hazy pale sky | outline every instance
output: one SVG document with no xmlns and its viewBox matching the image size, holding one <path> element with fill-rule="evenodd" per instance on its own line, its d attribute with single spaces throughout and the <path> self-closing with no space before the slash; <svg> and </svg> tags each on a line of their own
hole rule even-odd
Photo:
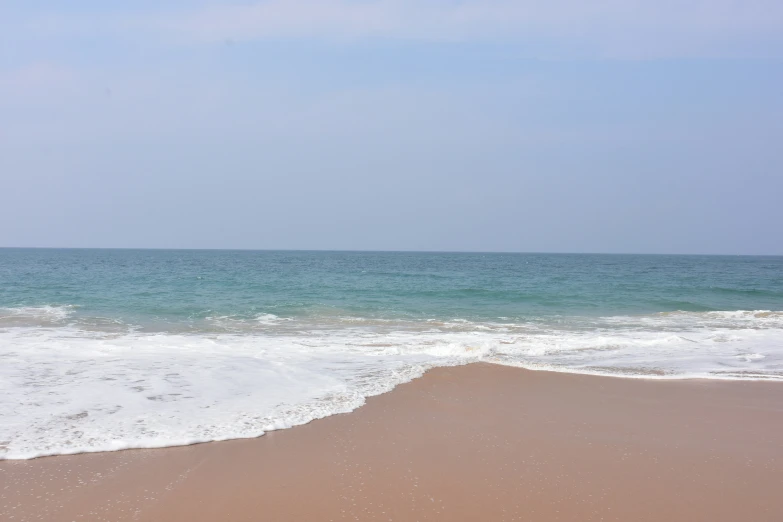
<svg viewBox="0 0 783 522">
<path fill-rule="evenodd" d="M 778 0 L 613 0 L 586 2 L 579 0 L 326 0 L 238 2 L 167 0 L 121 1 L 0 1 L 0 246 L 441 250 L 783 254 L 783 3 Z"/>
</svg>

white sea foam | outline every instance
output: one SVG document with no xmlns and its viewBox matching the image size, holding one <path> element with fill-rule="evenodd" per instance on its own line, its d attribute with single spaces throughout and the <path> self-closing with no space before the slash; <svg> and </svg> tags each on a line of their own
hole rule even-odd
<svg viewBox="0 0 783 522">
<path fill-rule="evenodd" d="M 0 308 L 0 328 L 6 326 L 48 326 L 61 324 L 71 316 L 75 308 L 74 306 L 56 306 L 47 305 L 43 306 L 30 306 L 10 308 Z"/>
<path fill-rule="evenodd" d="M 196 442 L 258 436 L 269 430 L 284 428 L 358 407 L 369 397 L 417 377 L 430 367 L 483 361 L 538 369 L 630 377 L 661 378 L 760 379 L 783 380 L 783 312 L 682 312 L 639 317 L 573 318 L 552 323 L 473 322 L 457 318 L 447 321 L 398 321 L 333 317 L 296 321 L 265 315 L 243 320 L 227 317 L 209 318 L 205 324 L 222 324 L 217 330 L 183 334 L 94 327 L 99 321 L 75 320 L 69 307 L 2 310 L 0 332 L 0 458 L 24 459 L 43 455 L 190 444 Z"/>
</svg>

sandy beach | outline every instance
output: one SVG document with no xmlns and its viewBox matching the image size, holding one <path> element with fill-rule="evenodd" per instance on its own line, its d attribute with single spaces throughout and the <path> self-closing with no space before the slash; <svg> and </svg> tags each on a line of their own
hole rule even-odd
<svg viewBox="0 0 783 522">
<path fill-rule="evenodd" d="M 0 519 L 12 521 L 336 521 L 341 520 L 420 521 L 522 520 L 533 521 L 665 520 L 670 521 L 783 521 L 783 385 L 776 383 L 622 379 L 531 371 L 485 364 L 437 369 L 384 395 L 370 398 L 363 408 L 257 438 L 155 450 L 136 450 L 0 462 Z"/>
</svg>

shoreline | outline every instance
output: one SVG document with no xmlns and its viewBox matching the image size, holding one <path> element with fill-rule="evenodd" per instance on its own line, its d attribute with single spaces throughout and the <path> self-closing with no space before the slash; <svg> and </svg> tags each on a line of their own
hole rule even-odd
<svg viewBox="0 0 783 522">
<path fill-rule="evenodd" d="M 783 501 L 777 493 L 783 474 L 783 386 L 779 382 L 699 379 L 634 379 L 524 369 L 487 363 L 473 363 L 461 366 L 435 368 L 389 392 L 368 398 L 361 408 L 255 437 L 156 449 L 134 449 L 0 461 L 0 512 L 12 513 L 10 520 L 401 520 L 777 520 L 783 517 Z"/>
<path fill-rule="evenodd" d="M 349 415 L 366 406 L 366 402 L 380 395 L 391 393 L 400 386 L 408 384 L 424 377 L 431 372 L 441 369 L 461 366 L 482 365 L 499 366 L 529 372 L 541 373 L 557 375 L 569 375 L 595 377 L 602 379 L 617 379 L 635 381 L 665 382 L 744 383 L 779 383 L 783 388 L 783 377 L 762 376 L 748 377 L 721 376 L 707 377 L 697 374 L 684 376 L 652 373 L 647 374 L 609 373 L 602 373 L 598 371 L 562 370 L 548 368 L 533 368 L 526 366 L 489 361 L 479 360 L 453 365 L 435 366 L 426 370 L 422 375 L 396 385 L 391 389 L 378 394 L 365 396 L 365 403 L 351 411 L 333 413 L 298 424 L 287 427 L 268 430 L 257 436 L 220 438 L 177 444 L 166 444 L 158 446 L 131 446 L 115 449 L 81 450 L 70 453 L 50 453 L 21 458 L 0 458 L 0 465 L 4 462 L 27 461 L 50 458 L 95 454 L 108 454 L 128 451 L 161 450 L 194 446 L 205 444 L 222 443 L 233 441 L 255 440 L 274 432 L 296 428 L 334 416 Z"/>
</svg>

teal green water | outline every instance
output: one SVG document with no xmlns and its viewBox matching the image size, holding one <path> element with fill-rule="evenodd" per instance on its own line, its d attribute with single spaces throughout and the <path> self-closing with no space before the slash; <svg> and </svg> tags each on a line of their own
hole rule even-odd
<svg viewBox="0 0 783 522">
<path fill-rule="evenodd" d="M 0 307 L 48 306 L 74 306 L 77 315 L 113 318 L 150 328 L 166 329 L 168 325 L 199 327 L 199 320 L 217 315 L 252 318 L 263 312 L 283 317 L 311 317 L 343 314 L 364 317 L 399 319 L 533 320 L 555 316 L 646 314 L 671 311 L 783 310 L 783 257 L 771 257 L 414 253 L 199 251 L 112 250 L 47 250 L 0 249 Z"/>
<path fill-rule="evenodd" d="M 192 251 L 0 249 L 0 458 L 23 459 L 42 455 L 189 444 L 194 442 L 256 436 L 361 406 L 366 397 L 384 392 L 437 366 L 484 362 L 544 370 L 655 379 L 692 378 L 783 381 L 783 257 L 745 257 L 427 253 Z"/>
</svg>

